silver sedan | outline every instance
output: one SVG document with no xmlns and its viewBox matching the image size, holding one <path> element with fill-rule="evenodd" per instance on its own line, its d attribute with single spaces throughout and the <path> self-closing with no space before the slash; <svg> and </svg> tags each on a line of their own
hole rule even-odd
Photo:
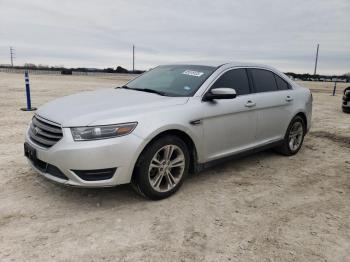
<svg viewBox="0 0 350 262">
<path fill-rule="evenodd" d="M 57 99 L 42 106 L 37 112 L 27 129 L 24 147 L 26 157 L 33 168 L 48 179 L 66 185 L 86 187 L 107 187 L 131 182 L 138 192 L 151 199 L 161 199 L 169 196 L 178 190 L 188 173 L 198 171 L 223 159 L 231 158 L 271 147 L 285 155 L 297 154 L 302 145 L 304 137 L 311 126 L 312 96 L 309 90 L 298 85 L 281 72 L 268 66 L 244 63 L 188 63 L 159 66 L 141 75 L 119 88 L 81 93 Z"/>
</svg>

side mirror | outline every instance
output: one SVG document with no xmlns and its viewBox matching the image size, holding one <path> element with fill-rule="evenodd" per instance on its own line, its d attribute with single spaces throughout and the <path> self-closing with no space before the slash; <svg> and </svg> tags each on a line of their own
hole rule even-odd
<svg viewBox="0 0 350 262">
<path fill-rule="evenodd" d="M 235 89 L 222 87 L 223 88 L 216 88 L 212 89 L 204 95 L 203 100 L 204 101 L 211 101 L 215 99 L 232 99 L 236 97 L 236 91 L 234 90 Z"/>
</svg>

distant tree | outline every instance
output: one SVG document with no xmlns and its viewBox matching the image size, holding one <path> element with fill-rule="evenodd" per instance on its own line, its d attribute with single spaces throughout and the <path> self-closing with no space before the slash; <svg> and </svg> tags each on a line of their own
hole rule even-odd
<svg viewBox="0 0 350 262">
<path fill-rule="evenodd" d="M 86 72 L 89 70 L 86 68 L 75 68 L 74 71 L 82 72 Z"/>
<path fill-rule="evenodd" d="M 32 69 L 36 69 L 37 67 L 35 64 L 31 63 L 25 63 L 24 66 L 25 68 Z"/>
<path fill-rule="evenodd" d="M 104 71 L 102 72 L 113 73 L 114 73 L 114 69 L 112 68 L 107 68 L 102 70 Z"/>
<path fill-rule="evenodd" d="M 114 71 L 117 73 L 128 73 L 130 72 L 126 69 L 120 66 L 117 66 L 116 70 Z"/>
<path fill-rule="evenodd" d="M 350 72 L 348 73 L 347 73 L 341 76 L 342 77 L 346 79 L 346 82 L 350 82 Z"/>
<path fill-rule="evenodd" d="M 72 75 L 72 70 L 70 69 L 62 69 L 61 72 L 62 75 Z"/>
</svg>

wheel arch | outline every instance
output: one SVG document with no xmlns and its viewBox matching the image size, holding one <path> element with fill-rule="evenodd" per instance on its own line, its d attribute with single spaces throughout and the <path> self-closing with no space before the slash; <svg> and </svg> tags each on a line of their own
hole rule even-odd
<svg viewBox="0 0 350 262">
<path fill-rule="evenodd" d="M 301 117 L 303 120 L 305 125 L 305 129 L 307 133 L 308 127 L 308 121 L 305 113 L 303 112 L 298 112 L 292 119 L 297 116 Z"/>
<path fill-rule="evenodd" d="M 301 117 L 303 119 L 305 126 L 306 133 L 305 134 L 308 132 L 308 122 L 307 117 L 305 112 L 301 111 L 299 111 L 299 112 L 293 115 L 288 123 L 287 127 L 285 129 L 285 133 L 284 133 L 285 135 L 288 130 L 288 128 L 292 120 L 297 116 Z"/>
<path fill-rule="evenodd" d="M 194 173 L 197 171 L 198 161 L 197 148 L 193 138 L 186 132 L 183 130 L 176 128 L 172 128 L 164 130 L 158 132 L 158 133 L 152 135 L 147 141 L 140 152 L 135 163 L 134 170 L 137 163 L 142 154 L 149 145 L 158 139 L 165 136 L 170 135 L 176 136 L 183 140 L 188 148 L 190 156 L 190 158 L 189 169 L 190 173 Z M 135 172 L 133 170 L 132 177 L 133 177 Z"/>
<path fill-rule="evenodd" d="M 350 86 L 349 86 L 345 88 L 343 92 L 345 96 L 346 91 L 350 91 Z"/>
</svg>

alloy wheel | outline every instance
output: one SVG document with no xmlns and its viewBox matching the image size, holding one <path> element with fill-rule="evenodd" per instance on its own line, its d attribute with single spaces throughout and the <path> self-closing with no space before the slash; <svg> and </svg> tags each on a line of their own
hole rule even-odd
<svg viewBox="0 0 350 262">
<path fill-rule="evenodd" d="M 148 176 L 150 184 L 155 191 L 160 192 L 166 192 L 172 190 L 180 181 L 183 175 L 185 168 L 185 157 L 184 153 L 181 148 L 175 145 L 165 145 L 156 152 L 151 161 L 148 172 Z"/>
<path fill-rule="evenodd" d="M 294 123 L 290 130 L 289 137 L 289 146 L 290 150 L 294 151 L 298 150 L 301 145 L 303 138 L 303 126 L 301 122 L 298 121 Z"/>
</svg>

